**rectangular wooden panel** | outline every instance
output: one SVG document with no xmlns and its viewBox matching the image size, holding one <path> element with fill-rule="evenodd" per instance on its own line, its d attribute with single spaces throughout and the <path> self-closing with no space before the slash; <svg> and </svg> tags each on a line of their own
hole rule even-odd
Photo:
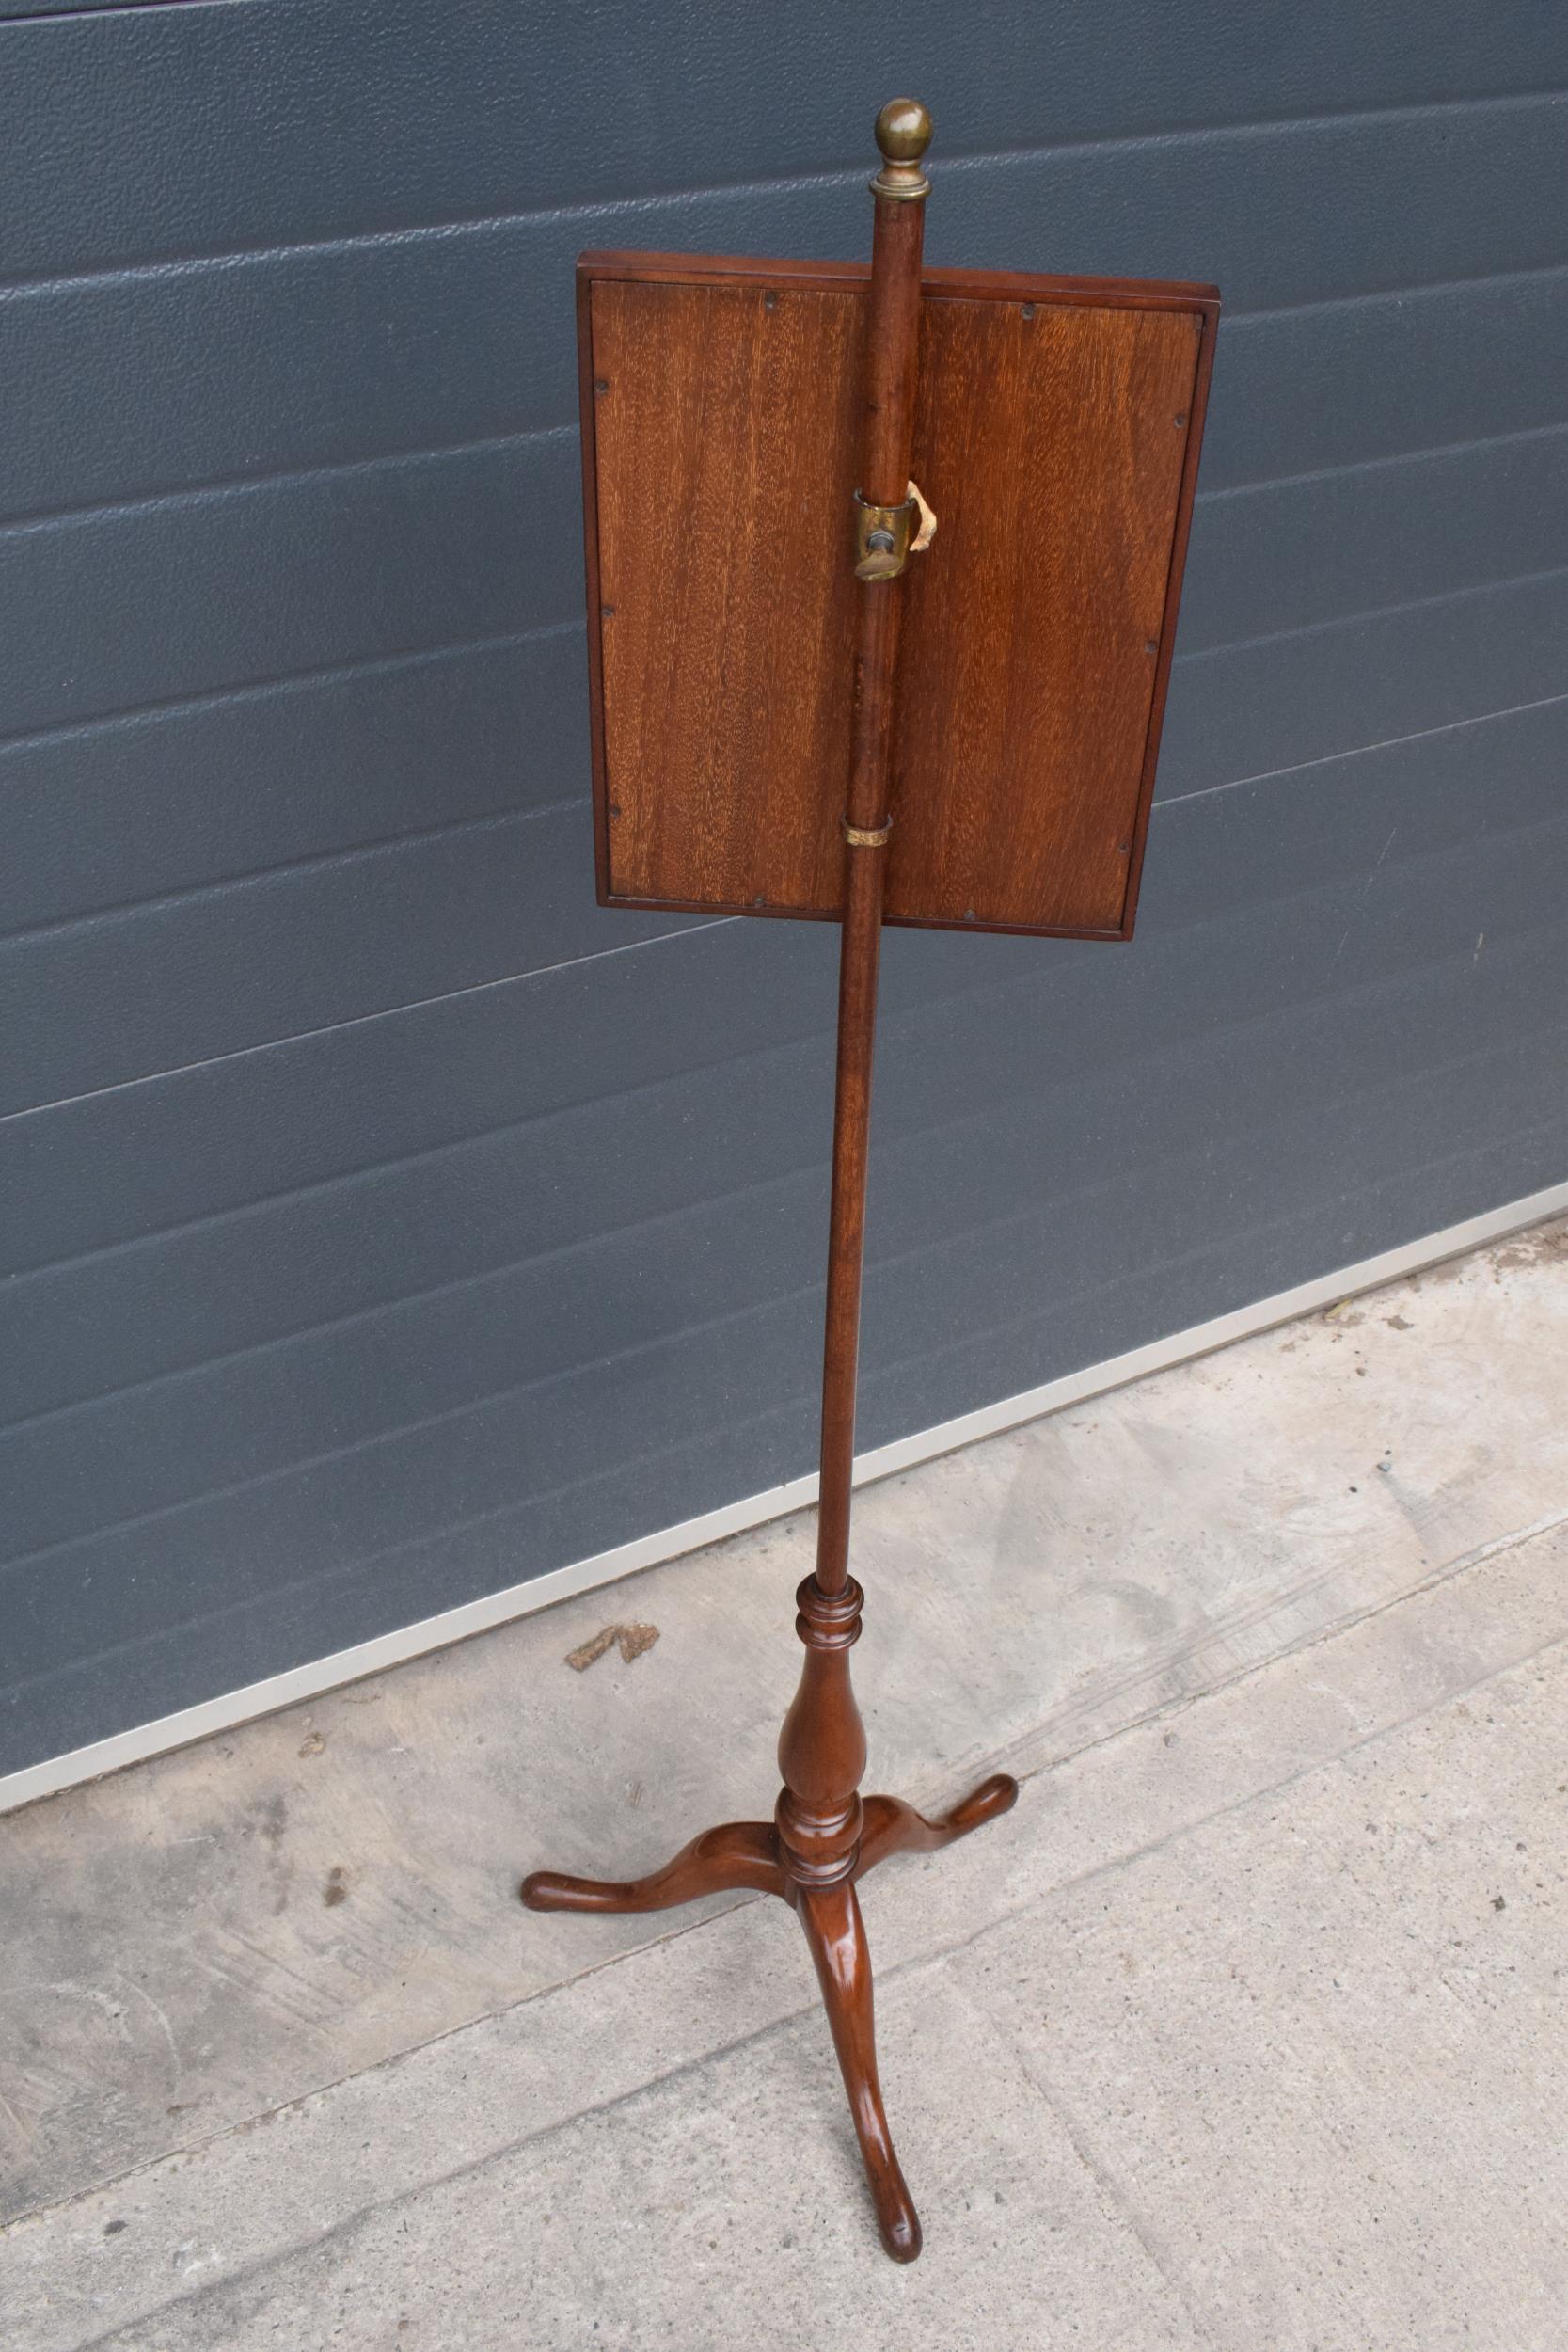
<svg viewBox="0 0 1568 2352">
<path fill-rule="evenodd" d="M 597 628 L 601 639 L 610 897 L 639 901 L 826 912 L 835 907 L 842 845 L 835 818 L 847 755 L 852 681 L 848 655 L 856 582 L 846 551 L 858 423 L 862 303 L 858 293 L 610 281 L 592 288 L 594 425 L 599 489 Z"/>
<path fill-rule="evenodd" d="M 897 684 L 887 920 L 1107 938 L 1131 935 L 1218 298 L 1208 289 L 931 270 L 925 277 L 914 473 L 940 519 L 933 547 L 909 564 Z M 838 911 L 856 596 L 849 548 L 860 433 L 864 267 L 607 254 L 578 264 L 599 897 L 607 904 L 832 917 Z"/>
</svg>

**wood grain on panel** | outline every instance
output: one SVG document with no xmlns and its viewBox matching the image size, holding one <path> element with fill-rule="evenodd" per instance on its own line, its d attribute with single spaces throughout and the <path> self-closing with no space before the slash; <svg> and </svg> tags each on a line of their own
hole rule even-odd
<svg viewBox="0 0 1568 2352">
<path fill-rule="evenodd" d="M 886 909 L 889 919 L 1118 931 L 1128 893 L 1198 349 L 1198 319 L 1191 311 L 928 298 L 925 308 L 914 471 L 941 523 L 929 555 L 908 569 Z"/>
<path fill-rule="evenodd" d="M 937 270 L 925 277 L 913 471 L 940 518 L 934 546 L 908 566 L 895 701 L 886 920 L 1120 938 L 1128 935 L 1148 807 L 1216 303 L 1209 290 Z M 853 687 L 851 501 L 858 471 L 865 274 L 857 268 L 619 254 L 585 261 L 583 382 L 600 897 L 610 904 L 836 916 Z"/>
<path fill-rule="evenodd" d="M 604 702 L 605 817 L 610 894 L 618 898 L 819 912 L 837 907 L 842 853 L 839 819 L 849 755 L 854 579 L 847 556 L 849 502 L 856 480 L 863 304 L 861 293 L 600 281 L 592 289 L 593 417 L 598 495 L 598 593 Z"/>
</svg>

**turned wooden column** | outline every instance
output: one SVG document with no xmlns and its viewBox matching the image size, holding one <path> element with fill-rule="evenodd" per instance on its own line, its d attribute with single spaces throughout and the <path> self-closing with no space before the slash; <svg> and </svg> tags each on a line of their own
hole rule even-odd
<svg viewBox="0 0 1568 2352">
<path fill-rule="evenodd" d="M 871 1083 L 885 860 L 891 828 L 888 803 L 889 743 L 902 594 L 900 580 L 911 531 L 910 467 L 915 399 L 926 179 L 920 163 L 930 136 L 929 117 L 914 102 L 893 102 L 877 119 L 882 167 L 873 181 L 875 221 L 866 328 L 853 734 L 846 802 L 835 1111 L 825 1330 L 818 1533 L 816 1572 L 799 1589 L 797 1628 L 807 1652 L 799 1690 L 780 1735 L 779 1758 L 784 1786 L 776 1815 L 785 1873 L 801 1887 L 830 1887 L 853 1876 L 863 1823 L 859 1787 L 867 1753 L 847 1661 L 860 1629 L 861 1590 L 847 1573 Z"/>
</svg>

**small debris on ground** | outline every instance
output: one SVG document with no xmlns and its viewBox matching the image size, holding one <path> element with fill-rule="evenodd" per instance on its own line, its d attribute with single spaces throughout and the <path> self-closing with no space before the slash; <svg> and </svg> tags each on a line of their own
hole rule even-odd
<svg viewBox="0 0 1568 2352">
<path fill-rule="evenodd" d="M 318 1730 L 311 1730 L 299 1748 L 298 1755 L 303 1758 L 319 1755 L 324 1751 L 325 1743 L 324 1735 Z"/>
<path fill-rule="evenodd" d="M 653 1625 L 611 1623 L 567 1655 L 564 1662 L 578 1673 L 583 1672 L 613 1645 L 618 1645 L 624 1662 L 629 1663 L 651 1648 L 659 1638 L 659 1629 Z"/>
</svg>

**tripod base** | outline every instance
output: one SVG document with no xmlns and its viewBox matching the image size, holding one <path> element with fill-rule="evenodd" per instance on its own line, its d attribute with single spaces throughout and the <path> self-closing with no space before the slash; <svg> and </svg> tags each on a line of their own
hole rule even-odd
<svg viewBox="0 0 1568 2352">
<path fill-rule="evenodd" d="M 874 1795 L 863 1801 L 861 1833 L 852 1863 L 843 1876 L 827 1885 L 806 1883 L 795 1877 L 774 1822 L 733 1822 L 712 1828 L 692 1840 L 661 1868 L 639 1880 L 613 1883 L 537 1871 L 523 1882 L 519 1894 L 526 1907 L 541 1912 L 641 1913 L 672 1907 L 718 1891 L 747 1890 L 776 1894 L 792 1904 L 800 1918 L 814 1959 L 885 2249 L 895 2261 L 912 2262 L 922 2249 L 921 2226 L 893 2148 L 879 2086 L 875 2054 L 871 1963 L 855 1884 L 890 1854 L 939 1849 L 1009 1810 L 1018 1797 L 1018 1783 L 1001 1773 L 986 1780 L 948 1812 L 932 1820 L 895 1796 Z"/>
</svg>

